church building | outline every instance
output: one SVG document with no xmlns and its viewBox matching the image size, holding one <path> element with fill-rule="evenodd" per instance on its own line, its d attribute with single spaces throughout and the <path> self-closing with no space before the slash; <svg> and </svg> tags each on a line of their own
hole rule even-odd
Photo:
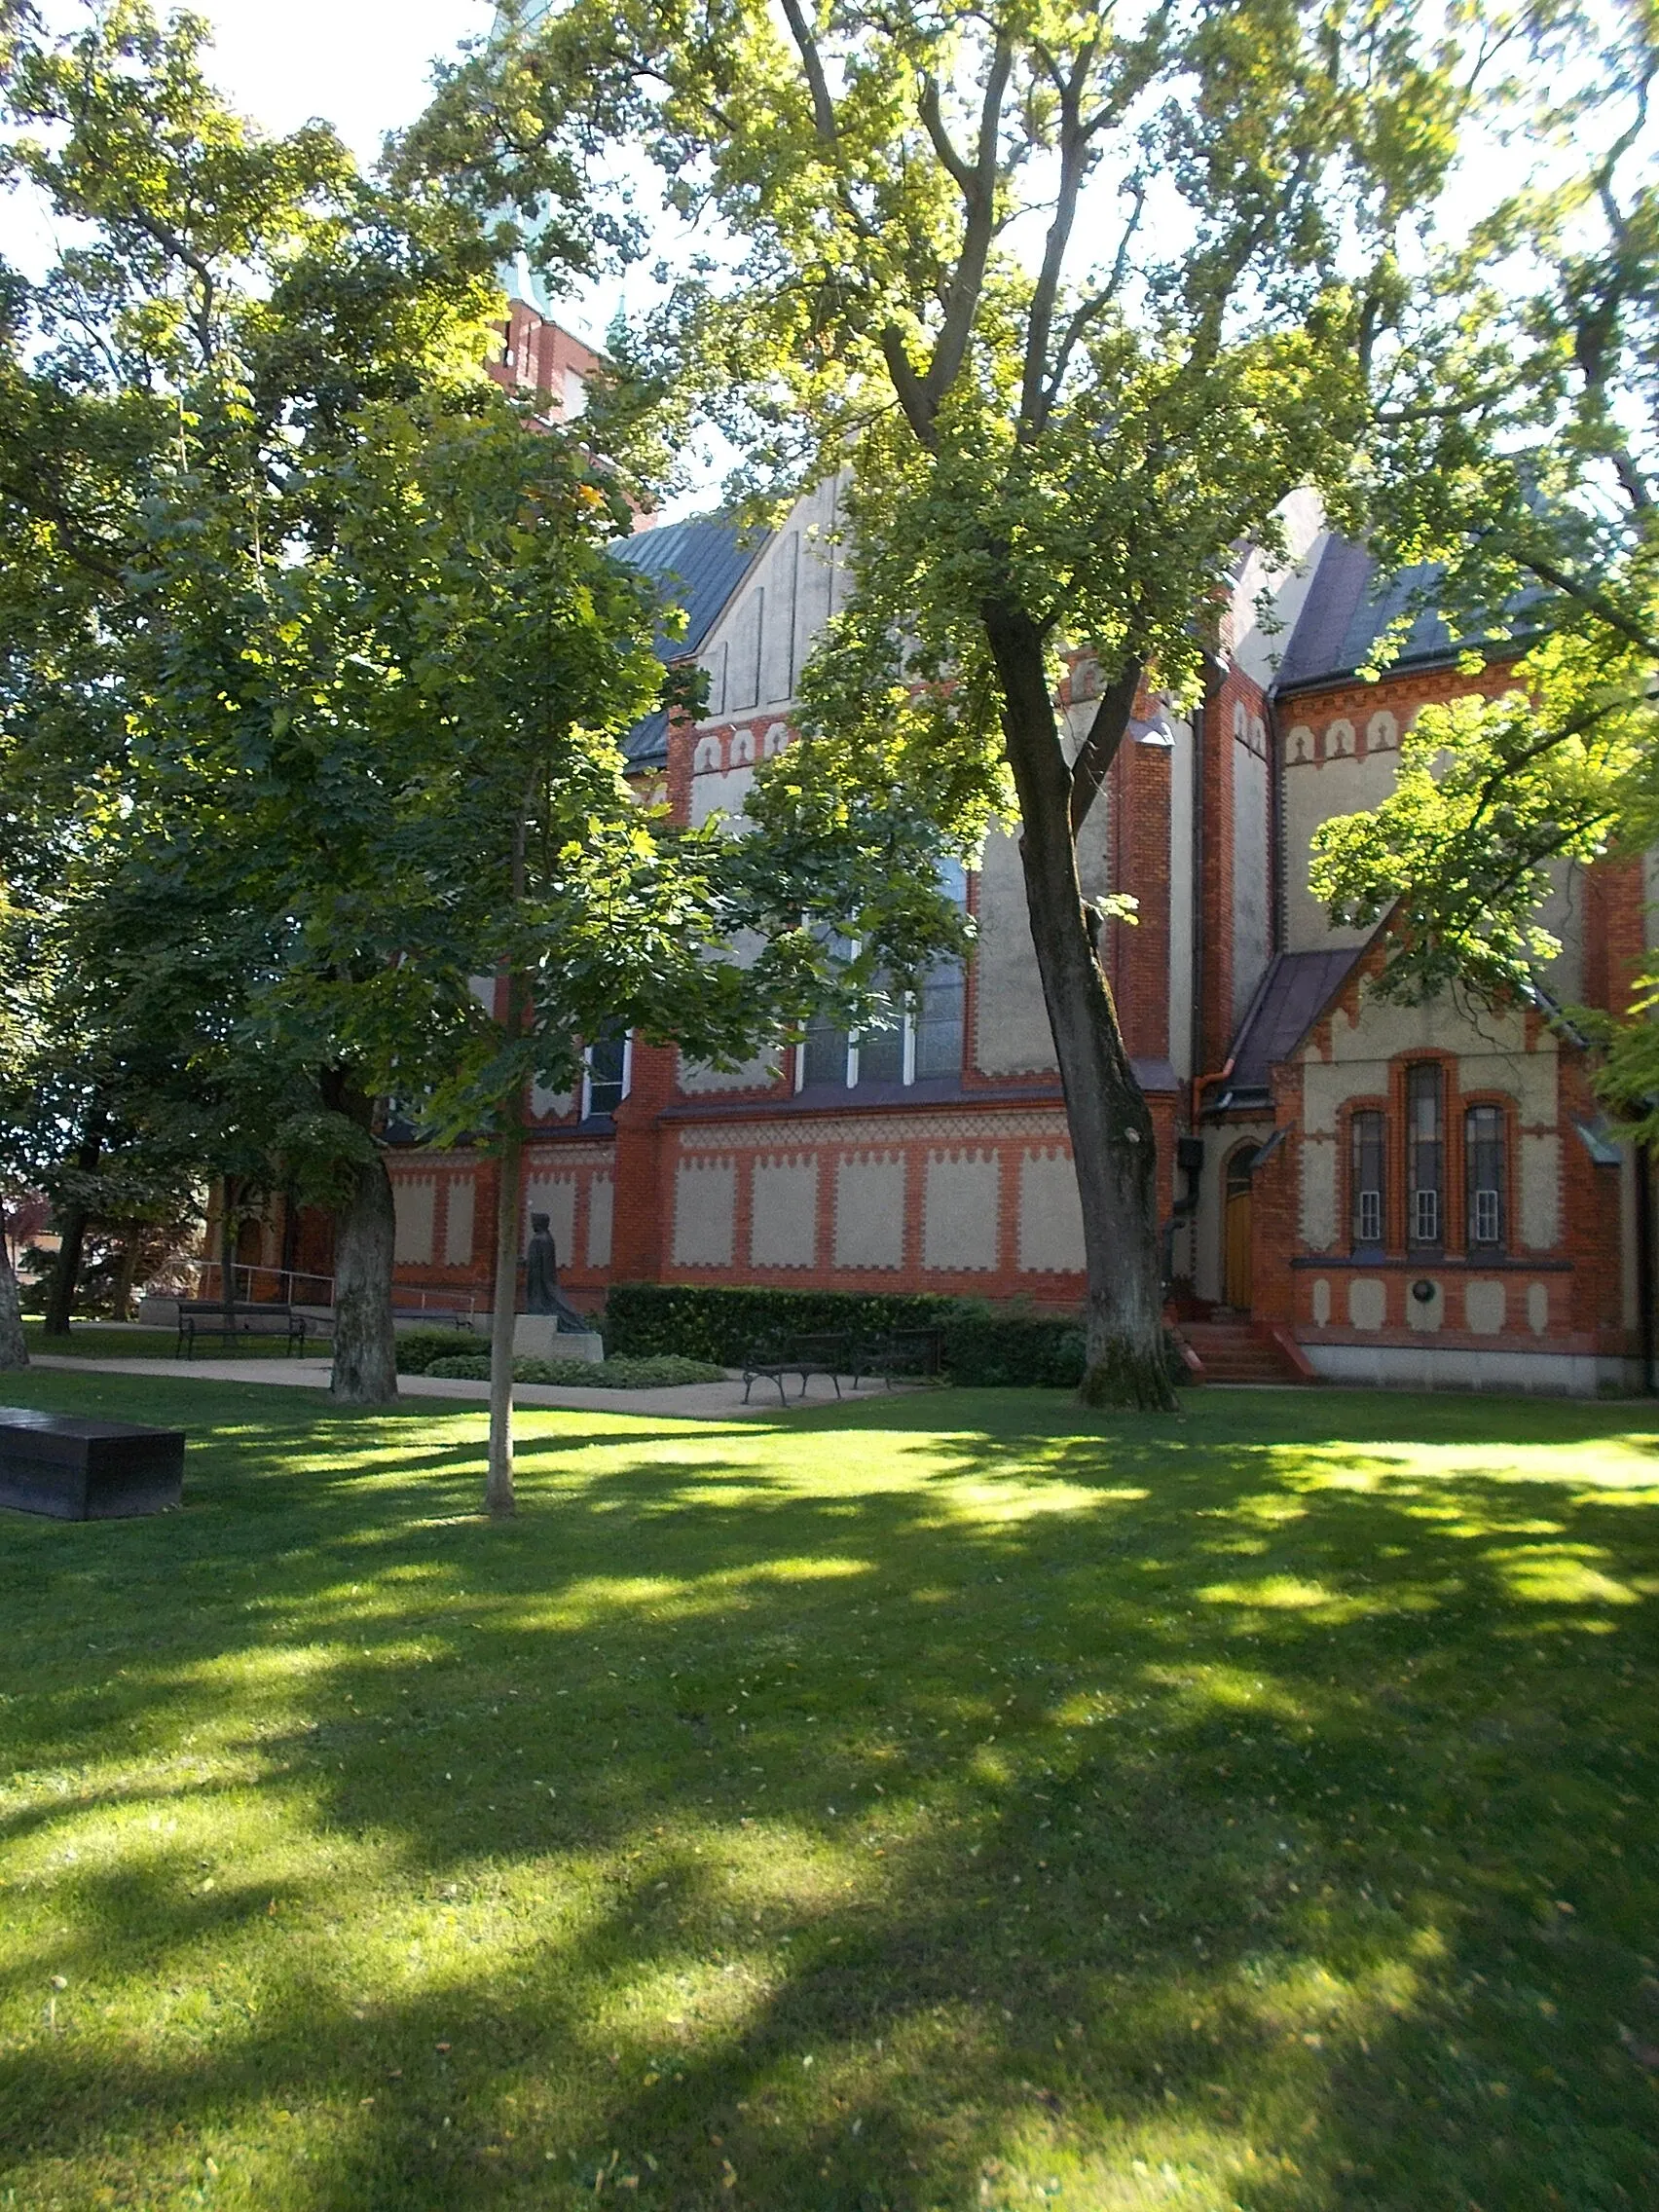
<svg viewBox="0 0 1659 2212">
<path fill-rule="evenodd" d="M 1495 1009 L 1451 996 L 1421 1008 L 1378 999 L 1382 935 L 1334 929 L 1309 888 L 1309 838 L 1321 821 L 1377 803 L 1392 786 L 1401 735 L 1423 705 L 1506 678 L 1500 665 L 1471 683 L 1442 624 L 1421 614 L 1382 682 L 1360 677 L 1377 638 L 1409 607 L 1415 577 L 1382 578 L 1365 551 L 1330 533 L 1311 494 L 1286 507 L 1288 565 L 1242 558 L 1201 706 L 1186 716 L 1145 698 L 1081 840 L 1085 891 L 1131 894 L 1137 925 L 1108 924 L 1101 953 L 1157 1134 L 1172 1314 L 1210 1375 L 1581 1393 L 1644 1384 L 1653 1336 L 1648 1175 L 1597 1110 L 1587 1047 L 1556 1008 L 1623 1008 L 1654 936 L 1641 863 L 1563 869 L 1546 920 L 1564 946 L 1538 1004 Z M 959 889 L 978 927 L 972 960 L 932 976 L 900 1027 L 860 1039 L 820 1023 L 801 1043 L 729 1072 L 620 1036 L 591 1049 L 579 1093 L 534 1094 L 523 1208 L 550 1216 L 565 1287 L 577 1306 L 597 1307 L 613 1281 L 955 1293 L 1066 1310 L 1084 1291 L 1082 1219 L 1014 836 L 994 833 Z M 831 482 L 803 497 L 781 529 L 753 539 L 719 517 L 658 525 L 619 548 L 685 610 L 683 653 L 709 674 L 708 711 L 694 724 L 652 716 L 626 741 L 633 771 L 685 822 L 740 813 L 756 765 L 789 741 L 799 671 L 849 585 Z M 495 1164 L 478 1153 L 409 1142 L 392 1151 L 399 1305 L 491 1309 Z M 521 303 L 497 374 L 545 394 L 550 415 L 576 413 L 592 352 Z M 1084 656 L 1071 667 L 1060 703 L 1079 735 L 1091 711 L 1099 671 Z"/>
</svg>

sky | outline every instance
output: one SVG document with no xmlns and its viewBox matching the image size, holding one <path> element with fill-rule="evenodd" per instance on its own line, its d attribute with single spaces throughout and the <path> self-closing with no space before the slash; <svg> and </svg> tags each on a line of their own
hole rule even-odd
<svg viewBox="0 0 1659 2212">
<path fill-rule="evenodd" d="M 384 134 L 412 121 L 426 101 L 433 57 L 453 57 L 462 40 L 488 31 L 494 16 L 493 0 L 190 0 L 191 10 L 212 23 L 215 39 L 210 74 L 232 103 L 276 135 L 315 118 L 330 122 L 365 164 L 377 157 Z M 0 252 L 36 274 L 50 246 L 37 215 L 15 196 L 0 195 Z M 67 29 L 85 13 L 77 0 L 45 0 L 42 12 L 53 28 Z"/>
</svg>

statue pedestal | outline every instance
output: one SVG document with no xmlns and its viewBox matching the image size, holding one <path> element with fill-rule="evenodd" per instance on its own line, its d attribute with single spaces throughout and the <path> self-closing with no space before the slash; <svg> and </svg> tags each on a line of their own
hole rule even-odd
<svg viewBox="0 0 1659 2212">
<path fill-rule="evenodd" d="M 597 1332 L 560 1333 L 556 1315 L 520 1313 L 515 1315 L 513 1348 L 515 1355 L 598 1362 L 604 1359 L 604 1341 Z"/>
</svg>

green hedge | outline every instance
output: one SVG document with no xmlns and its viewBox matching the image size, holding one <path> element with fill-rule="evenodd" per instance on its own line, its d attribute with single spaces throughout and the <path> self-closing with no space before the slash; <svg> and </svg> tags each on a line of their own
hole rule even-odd
<svg viewBox="0 0 1659 2212">
<path fill-rule="evenodd" d="M 615 1352 L 642 1355 L 675 1352 L 729 1365 L 739 1364 L 752 1345 L 831 1332 L 867 1336 L 907 1329 L 938 1329 L 945 1372 L 954 1379 L 982 1385 L 1076 1387 L 1085 1369 L 1085 1338 L 1077 1318 L 928 1294 L 872 1294 L 779 1290 L 743 1286 L 618 1285 L 610 1290 L 607 1307 L 608 1342 Z"/>
<path fill-rule="evenodd" d="M 533 1355 L 518 1355 L 513 1362 L 514 1382 L 604 1390 L 660 1388 L 725 1381 L 725 1370 L 713 1364 L 673 1356 L 596 1361 L 552 1360 Z M 491 1366 L 487 1355 L 452 1355 L 433 1361 L 424 1372 L 433 1379 L 488 1381 Z"/>
<path fill-rule="evenodd" d="M 482 1356 L 488 1366 L 488 1341 L 471 1331 L 435 1327 L 399 1332 L 395 1340 L 395 1362 L 398 1373 L 424 1374 L 435 1360 L 447 1360 L 465 1355 Z"/>
</svg>

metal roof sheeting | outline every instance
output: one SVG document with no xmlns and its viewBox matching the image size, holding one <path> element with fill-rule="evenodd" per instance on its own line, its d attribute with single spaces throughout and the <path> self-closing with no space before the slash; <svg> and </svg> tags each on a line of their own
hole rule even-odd
<svg viewBox="0 0 1659 2212">
<path fill-rule="evenodd" d="M 747 536 L 740 523 L 729 517 L 712 514 L 643 531 L 612 545 L 611 554 L 655 583 L 662 606 L 682 608 L 687 619 L 684 634 L 675 638 L 659 628 L 653 647 L 665 663 L 685 659 L 696 652 L 764 546 L 769 533 Z M 645 767 L 667 762 L 669 718 L 660 708 L 637 723 L 623 740 L 622 751 L 631 764 Z"/>
</svg>

